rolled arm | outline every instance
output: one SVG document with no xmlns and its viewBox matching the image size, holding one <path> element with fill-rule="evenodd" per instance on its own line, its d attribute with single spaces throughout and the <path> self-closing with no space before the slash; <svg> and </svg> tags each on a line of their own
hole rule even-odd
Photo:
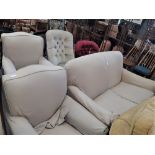
<svg viewBox="0 0 155 155">
<path fill-rule="evenodd" d="M 9 116 L 8 118 L 8 122 L 12 132 L 14 135 L 37 135 L 37 133 L 32 126 L 28 121 L 26 118 L 22 117 L 11 117 Z"/>
<path fill-rule="evenodd" d="M 108 127 L 112 122 L 118 115 L 109 111 L 98 104 L 93 100 L 90 98 L 85 94 L 78 88 L 74 86 L 69 86 L 69 92 L 71 96 L 83 106 L 89 111 L 97 118 L 103 123 L 107 125 Z"/>
<path fill-rule="evenodd" d="M 3 55 L 2 61 L 2 65 L 4 70 L 4 74 L 11 74 L 16 72 L 16 69 L 12 61 L 8 58 L 4 56 Z"/>
<path fill-rule="evenodd" d="M 155 93 L 155 81 L 148 79 L 144 78 L 129 71 L 125 69 L 123 69 L 122 81 L 124 81 L 124 82 L 132 84 L 152 91 Z"/>
<path fill-rule="evenodd" d="M 77 129 L 83 134 L 88 134 L 92 135 L 92 134 L 96 135 L 103 134 L 107 134 L 108 130 L 107 126 L 100 121 L 95 117 L 88 111 L 82 106 L 74 100 L 71 97 L 67 96 L 62 106 L 65 106 L 69 111 L 65 118 L 67 122 L 73 126 Z"/>
</svg>

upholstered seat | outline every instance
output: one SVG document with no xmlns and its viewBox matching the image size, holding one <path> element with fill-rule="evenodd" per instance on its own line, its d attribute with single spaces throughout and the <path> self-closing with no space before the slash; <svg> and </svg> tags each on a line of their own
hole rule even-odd
<svg viewBox="0 0 155 155">
<path fill-rule="evenodd" d="M 70 95 L 82 105 L 89 111 L 94 114 L 97 118 L 107 125 L 110 125 L 115 118 L 126 111 L 135 106 L 142 101 L 154 96 L 155 92 L 155 81 L 143 78 L 124 69 L 123 68 L 123 57 L 120 52 L 114 51 L 116 52 L 108 52 L 98 53 L 82 57 L 72 60 L 65 65 L 67 72 L 69 91 Z"/>
<path fill-rule="evenodd" d="M 111 89 L 114 93 L 123 98 L 137 104 L 153 96 L 154 94 L 155 93 L 150 90 L 144 88 L 138 87 L 134 85 L 123 82 L 120 82 L 120 84 L 116 86 Z"/>
<path fill-rule="evenodd" d="M 13 134 L 54 134 L 52 135 L 61 134 L 79 134 L 107 134 L 107 127 L 77 102 L 70 97 L 66 95 L 67 91 L 67 82 L 66 73 L 65 69 L 59 66 L 32 65 L 16 71 L 16 74 L 13 76 L 8 74 L 3 76 L 3 85 L 7 103 L 8 110 L 7 119 L 11 130 Z"/>
<path fill-rule="evenodd" d="M 14 33 L 3 33 L 1 36 L 2 40 L 3 52 L 2 65 L 4 70 L 4 74 L 11 74 L 15 72 L 16 72 L 16 70 L 20 69 L 29 65 L 37 64 L 41 64 L 50 65 L 51 63 L 46 60 L 43 56 L 43 49 L 44 45 L 43 38 L 39 37 L 41 36 L 37 36 L 24 32 L 16 32 Z"/>
<path fill-rule="evenodd" d="M 65 64 L 65 63 L 74 58 L 73 45 L 73 35 L 69 32 L 61 30 L 48 30 L 46 33 L 47 48 L 47 52 L 49 61 L 55 65 L 64 66 Z"/>
<path fill-rule="evenodd" d="M 136 104 L 132 102 L 131 101 L 124 98 L 118 95 L 114 92 L 111 90 L 109 90 L 107 91 L 101 95 L 95 98 L 94 101 L 98 104 L 102 106 L 106 109 L 112 112 L 120 114 L 135 106 Z"/>
</svg>

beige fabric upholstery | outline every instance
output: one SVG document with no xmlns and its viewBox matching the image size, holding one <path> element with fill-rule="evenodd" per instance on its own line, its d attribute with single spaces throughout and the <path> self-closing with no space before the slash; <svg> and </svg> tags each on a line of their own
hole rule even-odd
<svg viewBox="0 0 155 155">
<path fill-rule="evenodd" d="M 115 51 L 113 52 L 108 52 L 98 53 L 81 57 L 70 61 L 65 65 L 67 72 L 68 83 L 71 96 L 83 105 L 88 110 L 100 120 L 105 124 L 109 126 L 112 120 L 108 124 L 108 120 L 110 117 L 106 111 L 113 113 L 117 116 L 123 113 L 129 109 L 135 106 L 140 102 L 153 96 L 154 94 L 154 81 L 149 80 L 147 79 L 141 78 L 137 75 L 131 74 L 127 71 L 123 69 L 123 58 L 120 52 Z M 104 111 L 96 110 L 98 109 L 104 109 Z"/>
<path fill-rule="evenodd" d="M 72 86 L 70 86 L 69 89 L 70 94 L 74 99 L 78 101 L 87 109 L 93 114 L 102 122 L 107 125 L 111 124 L 114 118 L 115 118 L 115 114 L 112 112 L 111 112 L 99 105 L 86 95 L 82 92 L 76 87 Z"/>
<path fill-rule="evenodd" d="M 62 106 L 70 110 L 66 117 L 66 121 L 80 131 L 81 133 L 86 134 L 93 134 L 97 135 L 102 134 L 106 134 L 108 132 L 107 127 L 106 125 L 105 125 L 101 122 L 95 117 L 90 113 L 82 106 L 70 97 L 68 96 L 67 95 Z"/>
<path fill-rule="evenodd" d="M 42 134 L 43 133 L 45 129 L 51 129 L 55 128 L 55 127 L 60 125 L 65 122 L 65 118 L 69 111 L 68 109 L 64 108 L 60 107 L 62 108 L 59 108 L 51 118 L 46 121 L 45 121 L 41 123 L 36 126 L 35 125 L 35 130 L 36 130 L 38 134 Z"/>
<path fill-rule="evenodd" d="M 73 35 L 69 32 L 61 30 L 48 30 L 46 33 L 47 48 L 48 58 L 53 64 L 57 65 L 64 66 L 66 62 L 74 58 L 73 45 Z"/>
<path fill-rule="evenodd" d="M 43 55 L 43 48 L 44 44 L 43 39 L 42 37 L 33 35 L 25 32 L 16 32 L 12 33 L 4 33 L 1 35 L 3 48 L 3 55 L 2 64 L 4 69 L 4 73 L 6 74 L 10 74 L 23 67 L 34 64 L 39 64 L 39 61 L 40 59 Z"/>
<path fill-rule="evenodd" d="M 3 52 L 4 56 L 8 58 L 12 61 L 16 68 L 17 69 L 24 67 L 31 64 L 37 64 L 39 63 L 39 59 L 43 54 L 43 38 L 37 36 L 22 32 L 14 32 L 16 33 L 2 34 Z"/>
<path fill-rule="evenodd" d="M 73 127 L 67 123 L 64 123 L 60 125 L 55 127 L 56 128 L 50 129 L 45 129 L 45 131 L 41 134 L 46 135 L 80 135 L 82 134 Z"/>
<path fill-rule="evenodd" d="M 9 124 L 14 134 L 105 134 L 107 131 L 107 127 L 97 119 L 83 107 L 78 103 L 66 95 L 67 91 L 67 84 L 66 73 L 65 69 L 59 66 L 49 65 L 51 66 L 41 65 L 32 65 L 25 67 L 18 70 L 13 74 L 5 75 L 3 77 L 3 85 L 8 107 L 9 114 L 8 115 Z"/>
<path fill-rule="evenodd" d="M 68 84 L 77 86 L 82 91 L 87 95 L 93 99 L 99 95 L 100 95 L 105 92 L 108 88 L 110 88 L 120 83 L 121 79 L 123 59 L 121 53 L 117 52 L 105 52 L 101 53 L 97 53 L 89 55 L 74 59 L 68 62 L 65 66 L 68 76 Z"/>
<path fill-rule="evenodd" d="M 142 88 L 147 89 L 154 92 L 155 94 L 155 81 L 150 80 L 137 75 L 133 73 L 128 71 L 125 69 L 123 69 L 122 81 L 123 81 L 130 84 L 135 85 Z"/>
<path fill-rule="evenodd" d="M 67 89 L 66 84 L 66 74 L 65 70 L 60 67 L 52 67 L 37 65 L 32 65 L 34 66 L 29 66 L 24 68 L 17 71 L 15 76 L 12 77 L 7 75 L 3 76 L 4 89 L 6 93 L 6 97 L 8 102 L 10 113 L 14 116 L 23 116 L 27 118 L 31 123 L 34 126 L 48 119 L 54 114 L 61 104 L 66 94 Z"/>
<path fill-rule="evenodd" d="M 9 125 L 11 128 L 12 134 L 17 135 L 37 135 L 37 133 L 32 126 L 28 121 L 26 118 L 22 117 L 8 117 L 8 121 Z"/>
<path fill-rule="evenodd" d="M 94 101 L 98 104 L 103 107 L 109 111 L 114 113 L 121 114 L 131 108 L 137 104 L 134 104 L 134 103 L 130 101 L 125 99 L 118 95 L 114 92 L 111 90 L 109 90 L 107 91 L 101 95 L 96 98 L 95 99 Z"/>
<path fill-rule="evenodd" d="M 2 62 L 3 67 L 4 71 L 4 74 L 11 74 L 17 71 L 16 70 L 16 69 L 14 65 L 11 60 L 4 56 L 3 55 Z"/>
<path fill-rule="evenodd" d="M 40 57 L 39 62 L 40 65 L 44 65 L 51 66 L 49 65 L 55 66 L 55 65 L 49 62 L 46 58 L 42 57 Z"/>
<path fill-rule="evenodd" d="M 123 82 L 120 83 L 120 84 L 112 88 L 111 90 L 117 94 L 119 96 L 132 102 L 137 104 L 141 102 L 146 99 L 150 98 L 150 97 L 154 96 L 154 93 L 151 91 L 147 89 L 142 88 L 134 85 Z"/>
</svg>

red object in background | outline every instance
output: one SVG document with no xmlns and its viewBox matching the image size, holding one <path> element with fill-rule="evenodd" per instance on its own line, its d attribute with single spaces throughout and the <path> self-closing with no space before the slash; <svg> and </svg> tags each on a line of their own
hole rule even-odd
<svg viewBox="0 0 155 155">
<path fill-rule="evenodd" d="M 95 42 L 87 40 L 80 40 L 82 41 L 78 41 L 76 44 L 75 49 L 75 57 L 78 57 L 90 54 L 99 52 L 99 47 Z"/>
</svg>

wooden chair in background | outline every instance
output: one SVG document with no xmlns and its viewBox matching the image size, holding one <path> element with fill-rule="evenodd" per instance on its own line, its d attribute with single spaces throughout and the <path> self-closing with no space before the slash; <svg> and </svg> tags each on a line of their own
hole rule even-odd
<svg viewBox="0 0 155 155">
<path fill-rule="evenodd" d="M 135 72 L 143 76 L 148 77 L 154 72 L 155 68 L 155 45 L 152 45 L 151 44 L 150 49 L 143 57 L 138 64 L 139 65 L 136 65 L 133 69 Z"/>
<path fill-rule="evenodd" d="M 124 66 L 127 67 L 132 67 L 136 65 L 143 54 L 148 51 L 149 42 L 148 41 L 145 43 L 141 40 L 137 40 L 135 43 L 135 45 L 133 47 L 124 58 Z"/>
</svg>

